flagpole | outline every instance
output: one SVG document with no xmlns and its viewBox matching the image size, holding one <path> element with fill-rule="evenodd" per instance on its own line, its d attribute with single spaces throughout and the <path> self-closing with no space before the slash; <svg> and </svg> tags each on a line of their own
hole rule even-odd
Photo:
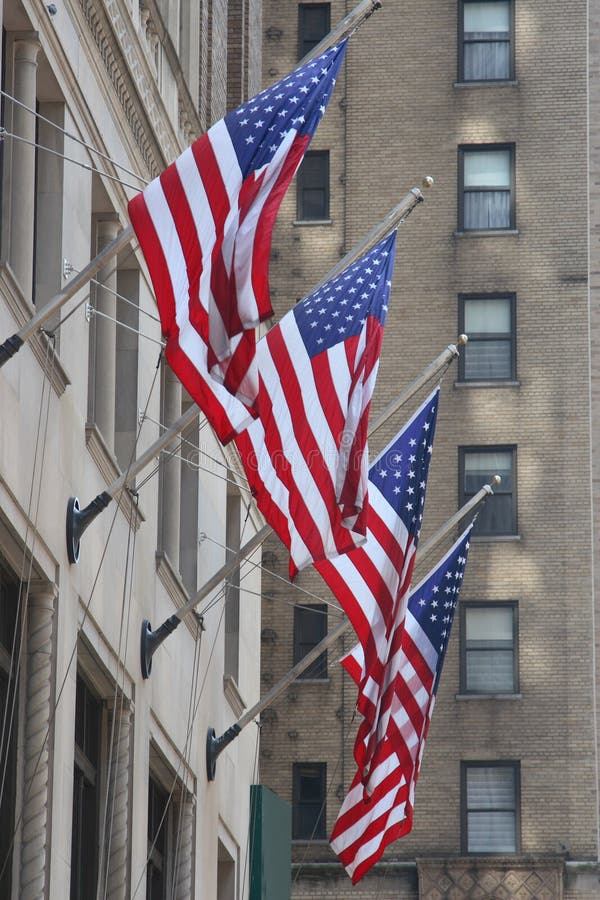
<svg viewBox="0 0 600 900">
<path fill-rule="evenodd" d="M 326 51 L 359 27 L 376 11 L 382 7 L 382 0 L 363 0 L 342 20 L 316 45 L 311 50 L 298 64 L 297 68 L 301 67 Z"/>
<path fill-rule="evenodd" d="M 147 680 L 151 672 L 153 654 L 168 636 L 173 632 L 185 615 L 189 612 L 211 593 L 214 588 L 237 568 L 242 560 L 261 545 L 274 530 L 268 525 L 264 525 L 247 544 L 246 544 L 185 604 L 156 629 L 152 630 L 150 621 L 146 619 L 142 621 L 140 650 L 142 677 Z M 445 364 L 452 361 L 459 354 L 454 345 L 450 346 L 412 382 L 401 395 L 403 403 L 412 397 L 432 375 L 436 373 Z M 381 426 L 388 417 L 400 407 L 401 403 L 395 401 L 388 406 L 387 410 L 368 430 L 369 437 Z M 87 515 L 79 536 L 101 509 L 95 512 L 94 504 L 98 504 L 102 495 L 99 496 L 79 515 L 83 517 L 90 508 L 89 521 Z M 69 526 L 69 506 L 67 516 L 67 542 L 72 541 L 69 535 L 73 530 L 73 526 Z M 69 504 L 76 502 L 76 498 L 71 498 Z M 482 498 L 475 494 L 477 502 Z M 146 453 L 151 453 L 151 447 Z M 471 504 L 476 499 L 472 497 Z M 452 347 L 454 352 L 449 352 Z"/>
<path fill-rule="evenodd" d="M 134 479 L 137 474 L 169 444 L 172 439 L 183 431 L 200 413 L 199 407 L 193 404 L 153 443 L 114 482 L 92 500 L 84 509 L 80 509 L 78 497 L 70 497 L 67 506 L 66 532 L 67 542 L 67 555 L 71 565 L 79 561 L 80 541 L 84 532 L 91 523 L 108 505 L 113 498 Z"/>
<path fill-rule="evenodd" d="M 72 297 L 94 277 L 104 266 L 128 244 L 134 235 L 132 226 L 128 225 L 93 259 L 67 282 L 62 290 L 56 294 L 40 309 L 14 334 L 5 340 L 0 346 L 0 368 L 15 355 L 27 340 Z"/>
<path fill-rule="evenodd" d="M 433 361 L 426 367 L 418 378 L 414 381 L 393 401 L 388 405 L 370 427 L 369 436 L 373 434 L 386 423 L 390 416 L 400 408 L 431 379 L 460 355 L 458 347 L 463 346 L 468 342 L 467 334 L 460 334 L 456 342 L 458 346 L 451 344 Z"/>
<path fill-rule="evenodd" d="M 243 728 L 280 696 L 320 655 L 351 627 L 350 619 L 345 618 L 316 645 L 276 684 L 253 706 L 248 710 L 218 738 L 213 727 L 208 728 L 206 746 L 206 767 L 208 780 L 212 781 L 215 777 L 217 759 L 222 750 L 234 740 Z M 501 478 L 497 475 L 491 479 L 491 484 L 486 484 L 460 509 L 426 542 L 417 550 L 417 559 L 419 563 L 451 532 L 458 522 L 462 519 L 480 503 L 493 493 L 492 485 L 500 484 Z"/>
<path fill-rule="evenodd" d="M 413 187 L 394 209 L 377 225 L 371 231 L 361 243 L 357 245 L 336 264 L 313 290 L 317 290 L 328 281 L 347 268 L 401 223 L 412 211 L 418 204 L 424 201 L 424 197 L 419 187 Z M 423 180 L 423 186 L 428 188 L 434 185 L 434 179 L 430 176 L 425 176 Z"/>
</svg>

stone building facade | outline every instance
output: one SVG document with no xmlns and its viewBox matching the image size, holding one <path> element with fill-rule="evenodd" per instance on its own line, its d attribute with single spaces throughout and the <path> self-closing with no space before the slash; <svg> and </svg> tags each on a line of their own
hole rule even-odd
<svg viewBox="0 0 600 900">
<path fill-rule="evenodd" d="M 89 527 L 81 541 L 79 563 L 69 562 L 65 534 L 66 501 L 77 494 L 83 507 L 117 479 L 191 403 L 159 361 L 160 328 L 146 266 L 133 240 L 5 364 L 0 373 L 0 712 L 2 723 L 0 759 L 0 895 L 4 898 L 178 897 L 229 900 L 248 895 L 250 785 L 257 780 L 257 729 L 251 726 L 220 756 L 217 780 L 207 782 L 204 745 L 209 726 L 221 734 L 259 695 L 259 573 L 249 562 L 236 585 L 221 584 L 156 652 L 150 678 L 141 678 L 140 632 L 145 618 L 155 627 L 175 613 L 224 562 L 227 541 L 248 539 L 262 523 L 248 503 L 232 452 L 219 446 L 203 422 L 190 421 L 182 446 L 176 439 Z M 2 84 L 0 326 L 4 342 L 128 225 L 126 202 L 213 121 L 261 87 L 261 4 L 256 0 L 142 0 L 77 0 L 53 3 L 6 0 L 2 5 Z"/>
<path fill-rule="evenodd" d="M 393 288 L 372 415 L 377 415 L 461 330 L 471 334 L 466 353 L 444 376 L 422 537 L 431 536 L 478 486 L 499 470 L 504 482 L 482 516 L 473 544 L 416 792 L 412 834 L 391 845 L 382 861 L 354 889 L 326 842 L 353 774 L 354 688 L 336 663 L 351 640 L 330 648 L 325 664 L 297 683 L 262 716 L 261 778 L 294 806 L 293 898 L 463 898 L 593 898 L 600 891 L 597 690 L 598 686 L 597 519 L 597 341 L 599 20 L 593 4 L 552 2 L 421 2 L 385 3 L 350 40 L 344 70 L 311 149 L 313 158 L 282 205 L 273 240 L 271 275 L 277 316 L 305 294 L 427 174 L 436 184 L 399 231 Z M 263 598 L 262 691 L 269 689 L 341 614 L 315 572 L 301 572 L 294 590 L 284 583 L 288 562 L 282 546 L 272 541 L 264 555 Z M 338 22 L 354 4 L 265 0 L 263 11 L 263 79 L 266 83 L 291 68 L 327 21 Z M 416 407 L 418 397 L 371 440 L 371 457 L 389 441 Z M 417 577 L 435 563 L 433 558 L 417 563 Z"/>
</svg>

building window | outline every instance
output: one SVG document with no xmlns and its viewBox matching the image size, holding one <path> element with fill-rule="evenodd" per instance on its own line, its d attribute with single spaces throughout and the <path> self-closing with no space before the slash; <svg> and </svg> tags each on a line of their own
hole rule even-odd
<svg viewBox="0 0 600 900">
<path fill-rule="evenodd" d="M 292 830 L 293 839 L 313 840 L 326 838 L 326 763 L 311 763 L 299 762 L 293 764 Z"/>
<path fill-rule="evenodd" d="M 312 3 L 310 4 L 300 4 L 298 8 L 298 60 L 302 59 L 330 32 L 330 3 Z"/>
<path fill-rule="evenodd" d="M 309 606 L 296 605 L 294 609 L 294 665 L 304 658 L 327 634 L 327 604 L 313 604 Z M 299 677 L 305 679 L 327 679 L 327 651 L 324 651 L 316 660 L 312 662 Z"/>
<path fill-rule="evenodd" d="M 461 506 L 469 500 L 484 484 L 488 484 L 494 475 L 501 475 L 501 484 L 494 486 L 494 496 L 489 496 L 480 509 L 476 520 L 473 534 L 479 536 L 517 534 L 516 457 L 516 447 L 499 446 L 486 448 L 459 448 L 459 501 Z"/>
<path fill-rule="evenodd" d="M 512 80 L 514 76 L 514 4 L 509 0 L 461 0 L 459 7 L 459 82 Z"/>
<path fill-rule="evenodd" d="M 297 174 L 297 221 L 329 221 L 329 151 L 309 151 L 305 155 Z"/>
<path fill-rule="evenodd" d="M 146 900 L 166 900 L 168 879 L 167 865 L 168 857 L 168 840 L 170 820 L 169 795 L 151 774 L 149 780 L 148 803 L 148 822 L 147 837 L 148 841 L 147 884 Z"/>
<path fill-rule="evenodd" d="M 1 779 L 3 788 L 0 794 L 0 871 L 0 897 L 11 897 L 12 873 L 13 841 L 15 822 L 15 790 L 17 782 L 16 753 L 18 733 L 18 683 L 12 649 L 18 647 L 19 641 L 17 630 L 19 624 L 17 614 L 19 595 L 18 582 L 0 564 L 0 717 L 3 721 L 0 755 L 2 774 Z"/>
<path fill-rule="evenodd" d="M 459 147 L 458 161 L 459 165 L 459 218 L 458 225 L 459 231 L 482 230 L 502 230 L 515 229 L 514 175 L 514 145 L 478 145 Z"/>
<path fill-rule="evenodd" d="M 459 333 L 465 332 L 470 340 L 463 349 L 459 358 L 459 380 L 464 381 L 511 381 L 516 379 L 516 354 L 515 295 L 486 294 L 488 295 L 459 295 Z"/>
<path fill-rule="evenodd" d="M 461 691 L 467 693 L 502 693 L 510 694 L 518 691 L 517 625 L 517 608 L 515 603 L 461 603 L 461 636 L 460 647 L 461 669 Z"/>
<path fill-rule="evenodd" d="M 462 828 L 463 852 L 492 854 L 499 853 L 516 853 L 519 848 L 519 764 L 513 761 L 508 762 L 465 762 L 461 764 Z"/>
<path fill-rule="evenodd" d="M 240 609 L 240 571 L 239 566 L 227 576 L 225 591 L 225 647 L 224 674 L 232 678 L 237 684 L 239 675 L 239 631 Z M 241 497 L 234 489 L 229 489 L 226 502 L 226 562 L 236 555 L 240 549 L 241 533 Z"/>
<path fill-rule="evenodd" d="M 99 781 L 100 747 L 102 720 L 102 702 L 92 691 L 84 679 L 78 673 L 76 684 L 75 735 L 75 749 L 71 859 L 71 900 L 85 900 L 96 895 L 99 836 L 100 786 Z"/>
</svg>

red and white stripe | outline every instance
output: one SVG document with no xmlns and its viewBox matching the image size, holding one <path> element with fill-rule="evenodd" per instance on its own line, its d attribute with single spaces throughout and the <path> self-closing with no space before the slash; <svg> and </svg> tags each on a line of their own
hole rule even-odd
<svg viewBox="0 0 600 900">
<path fill-rule="evenodd" d="M 314 561 L 346 552 L 365 540 L 362 512 L 366 504 L 368 477 L 368 453 L 366 441 L 369 406 L 377 372 L 382 334 L 381 322 L 369 315 L 360 333 L 341 342 L 311 359 L 307 353 L 292 310 L 257 344 L 257 360 L 260 377 L 258 404 L 260 415 L 236 441 L 252 489 L 259 507 L 290 552 L 292 573 Z"/>
<path fill-rule="evenodd" d="M 156 296 L 170 364 L 200 406 L 204 393 L 197 399 L 193 392 L 196 379 L 190 376 L 190 366 L 210 374 L 251 408 L 254 404 L 259 383 L 252 363 L 255 349 L 254 326 L 272 315 L 268 286 L 268 264 L 273 223 L 283 196 L 299 165 L 310 138 L 290 129 L 270 162 L 244 179 L 226 124 L 221 120 L 200 138 L 129 204 L 130 217 L 148 266 Z M 206 377 L 199 375 L 206 390 Z"/>
</svg>

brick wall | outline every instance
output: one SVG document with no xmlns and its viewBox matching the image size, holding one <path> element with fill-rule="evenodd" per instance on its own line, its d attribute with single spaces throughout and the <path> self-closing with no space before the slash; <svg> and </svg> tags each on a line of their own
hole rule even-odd
<svg viewBox="0 0 600 900">
<path fill-rule="evenodd" d="M 387 3 L 351 38 L 346 63 L 312 148 L 331 150 L 331 224 L 297 225 L 293 186 L 284 200 L 275 230 L 271 267 L 274 306 L 279 317 L 324 277 L 325 273 L 428 173 L 436 182 L 425 201 L 400 229 L 393 292 L 372 413 L 373 417 L 457 335 L 457 293 L 509 291 L 517 293 L 517 386 L 456 388 L 456 367 L 444 378 L 423 534 L 426 538 L 458 508 L 458 446 L 516 444 L 518 449 L 518 535 L 513 540 L 474 541 L 461 599 L 519 601 L 520 696 L 512 700 L 458 700 L 458 620 L 450 644 L 418 787 L 413 833 L 391 847 L 388 855 L 405 861 L 427 853 L 460 854 L 460 761 L 514 759 L 521 762 L 521 841 L 524 854 L 555 854 L 564 846 L 575 860 L 597 857 L 596 755 L 592 684 L 593 636 L 589 417 L 586 170 L 586 5 L 583 0 L 516 3 L 516 84 L 457 87 L 456 3 L 407 0 Z M 341 745 L 352 716 L 354 690 L 333 663 L 326 683 L 297 685 L 273 707 L 276 717 L 262 729 L 261 771 L 264 782 L 290 800 L 292 760 L 327 761 L 330 780 L 327 825 L 332 828 L 342 792 L 352 776 L 352 736 Z M 457 146 L 508 142 L 516 147 L 516 233 L 482 237 L 457 235 Z M 263 642 L 263 688 L 282 676 L 292 664 L 292 605 L 303 596 L 264 576 L 263 626 L 277 633 L 277 639 Z M 296 64 L 297 3 L 266 0 L 263 11 L 263 33 L 276 26 L 282 35 L 263 41 L 263 80 L 266 85 Z M 414 406 L 395 416 L 371 443 L 374 454 L 393 436 Z M 295 846 L 295 860 L 332 859 L 327 845 Z M 297 583 L 319 596 L 327 594 L 317 575 L 301 573 Z M 293 896 L 346 896 L 339 884 L 333 893 L 315 893 L 300 878 Z M 288 563 L 283 547 L 272 542 L 276 573 L 285 575 Z M 332 23 L 344 16 L 345 3 L 333 2 Z M 598 101 L 597 44 L 592 104 Z M 595 186 L 591 204 L 597 219 Z"/>
</svg>

